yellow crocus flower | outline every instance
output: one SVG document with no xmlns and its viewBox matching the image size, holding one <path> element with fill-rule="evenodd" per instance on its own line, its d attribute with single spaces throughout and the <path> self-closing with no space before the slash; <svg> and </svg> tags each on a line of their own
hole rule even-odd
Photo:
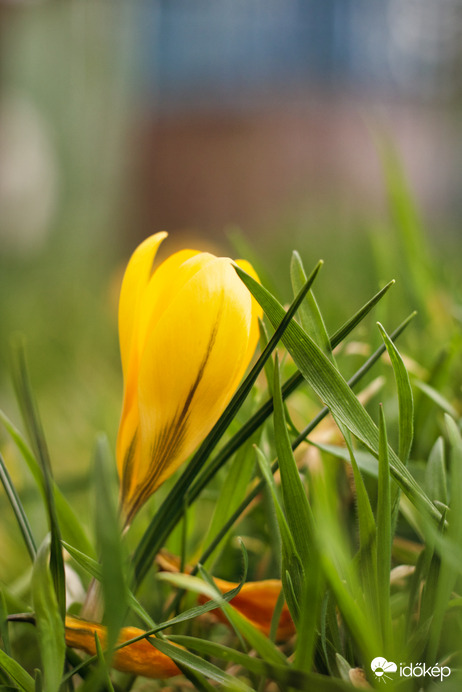
<svg viewBox="0 0 462 692">
<path fill-rule="evenodd" d="M 117 442 L 117 460 L 121 486 L 121 503 L 127 525 L 147 499 L 193 452 L 213 427 L 233 395 L 253 355 L 258 339 L 258 320 L 261 310 L 235 272 L 232 260 L 191 250 L 178 251 L 153 270 L 153 263 L 159 246 L 167 234 L 157 233 L 147 239 L 136 249 L 127 266 L 122 285 L 119 306 L 119 333 L 124 382 L 124 401 Z M 257 276 L 247 261 L 237 260 L 237 264 L 250 274 Z"/>
</svg>

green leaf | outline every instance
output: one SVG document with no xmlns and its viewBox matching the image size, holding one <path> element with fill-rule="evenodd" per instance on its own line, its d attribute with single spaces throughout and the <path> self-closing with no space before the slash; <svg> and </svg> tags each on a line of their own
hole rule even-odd
<svg viewBox="0 0 462 692">
<path fill-rule="evenodd" d="M 95 485 L 96 533 L 101 555 L 101 582 L 105 605 L 103 621 L 107 628 L 107 648 L 110 653 L 116 643 L 126 615 L 127 603 L 127 582 L 125 572 L 120 529 L 117 510 L 112 491 L 113 485 L 113 470 L 115 466 L 113 462 L 106 438 L 101 435 L 97 441 L 95 460 Z"/>
<path fill-rule="evenodd" d="M 444 442 L 442 437 L 439 437 L 431 449 L 425 473 L 425 485 L 427 493 L 432 500 L 447 504 L 447 487 L 445 461 Z"/>
<path fill-rule="evenodd" d="M 35 688 L 34 680 L 33 679 L 22 666 L 0 649 L 0 668 L 18 685 L 20 689 L 26 692 L 34 692 Z"/>
<path fill-rule="evenodd" d="M 53 491 L 57 513 L 63 536 L 67 541 L 83 552 L 93 556 L 93 548 L 74 511 L 55 483 L 53 481 Z M 43 477 L 38 463 L 32 451 L 21 434 L 4 412 L 0 408 L 0 420 L 8 432 L 24 459 L 43 497 L 45 498 L 45 490 Z"/>
<path fill-rule="evenodd" d="M 404 464 L 406 464 L 409 456 L 412 444 L 414 431 L 414 407 L 412 391 L 408 373 L 401 356 L 395 345 L 381 324 L 377 323 L 388 352 L 394 372 L 397 387 L 399 408 L 399 457 Z"/>
<path fill-rule="evenodd" d="M 278 498 L 270 464 L 261 450 L 256 447 L 257 458 L 262 475 L 271 493 L 273 504 L 275 509 L 281 540 L 282 551 L 281 572 L 285 598 L 294 622 L 298 622 L 302 597 L 304 590 L 304 567 L 296 547 L 295 538 L 289 526 L 281 506 Z M 287 578 L 287 573 L 289 576 L 289 581 Z"/>
<path fill-rule="evenodd" d="M 372 622 L 378 622 L 378 606 L 377 572 L 376 559 L 376 525 L 368 494 L 356 460 L 349 430 L 341 423 L 336 421 L 346 443 L 354 476 L 356 495 L 356 501 L 359 531 L 359 572 L 363 583 L 366 600 L 366 607 Z"/>
<path fill-rule="evenodd" d="M 337 489 L 333 475 L 334 469 L 330 466 L 325 466 L 322 473 L 313 474 L 311 480 L 314 516 L 317 529 L 316 536 L 323 572 L 336 600 L 339 612 L 351 633 L 365 660 L 372 660 L 380 646 L 380 641 L 377 635 L 376 626 L 365 611 L 363 595 L 350 554 L 349 545 L 336 511 L 337 497 Z"/>
<path fill-rule="evenodd" d="M 428 384 L 416 379 L 413 382 L 414 386 L 420 390 L 434 403 L 446 413 L 450 416 L 455 419 L 458 417 L 458 414 L 454 407 L 440 393 Z"/>
<path fill-rule="evenodd" d="M 311 689 L 317 692 L 327 692 L 339 690 L 351 690 L 351 686 L 346 686 L 339 680 L 316 674 L 304 672 L 286 665 L 282 665 L 258 659 L 221 644 L 189 636 L 177 635 L 171 635 L 168 640 L 204 655 L 214 657 L 229 663 L 234 663 L 245 668 L 255 674 L 268 677 L 280 684 L 292 687 L 301 690 L 307 690 Z"/>
<path fill-rule="evenodd" d="M 320 399 L 326 404 L 336 418 L 345 424 L 352 433 L 371 450 L 374 455 L 378 457 L 379 436 L 378 429 L 364 408 L 354 395 L 347 383 L 319 348 L 297 323 L 292 321 L 282 337 L 283 342 L 292 356 L 296 364 Z M 403 490 L 417 507 L 425 511 L 437 521 L 440 517 L 440 513 L 428 498 L 396 454 L 390 449 L 390 467 L 393 475 Z M 275 298 L 252 278 L 240 269 L 235 269 L 256 299 L 260 303 L 273 325 L 277 326 L 285 315 L 285 311 Z"/>
<path fill-rule="evenodd" d="M 278 360 L 276 356 L 274 391 L 274 429 L 276 450 L 278 457 L 285 512 L 295 548 L 300 558 L 303 569 L 303 582 L 299 598 L 300 606 L 298 610 L 297 626 L 298 638 L 295 664 L 303 670 L 311 670 L 319 607 L 313 604 L 319 604 L 320 576 L 319 556 L 316 549 L 314 520 L 312 513 L 293 453 L 285 422 L 284 409 L 280 384 Z M 297 595 L 296 584 L 289 570 L 290 577 Z"/>
<path fill-rule="evenodd" d="M 53 490 L 53 482 L 50 458 L 41 422 L 31 386 L 25 354 L 25 347 L 23 339 L 18 339 L 13 345 L 13 379 L 18 400 L 26 427 L 42 472 L 45 495 L 45 504 L 47 511 L 51 539 L 50 544 L 50 568 L 61 616 L 63 619 L 65 612 L 65 575 L 61 544 L 61 534 L 56 511 Z"/>
<path fill-rule="evenodd" d="M 299 314 L 301 323 L 304 330 L 309 334 L 325 354 L 331 354 L 331 343 L 322 316 L 315 298 L 313 292 L 310 290 L 299 308 Z M 293 251 L 290 268 L 292 286 L 295 296 L 305 283 L 307 279 L 302 261 L 298 252 Z"/>
<path fill-rule="evenodd" d="M 4 593 L 3 588 L 0 592 L 0 635 L 6 654 L 11 655 L 8 623 L 7 619 L 8 615 L 8 612 Z"/>
<path fill-rule="evenodd" d="M 31 528 L 25 512 L 7 469 L 2 455 L 0 453 L 0 478 L 14 513 L 23 538 L 30 557 L 34 561 L 36 554 L 36 547 Z"/>
<path fill-rule="evenodd" d="M 450 416 L 446 415 L 445 420 L 450 446 L 450 487 L 451 491 L 450 508 L 448 519 L 447 539 L 460 546 L 462 539 L 462 439 L 460 431 L 456 423 Z M 460 570 L 455 569 L 443 552 L 441 558 L 441 566 L 436 591 L 432 625 L 429 637 L 428 652 L 429 656 L 436 656 L 446 610 Z"/>
<path fill-rule="evenodd" d="M 48 563 L 50 554 L 50 538 L 46 537 L 39 549 L 34 567 L 32 579 L 32 592 L 39 646 L 43 667 L 46 692 L 58 692 L 63 674 L 65 655 L 65 644 L 64 627 L 51 577 Z"/>
<path fill-rule="evenodd" d="M 252 692 L 251 688 L 239 679 L 224 672 L 216 666 L 195 655 L 168 642 L 161 639 L 150 638 L 148 640 L 153 646 L 179 664 L 199 673 L 223 686 L 231 692 Z"/>
<path fill-rule="evenodd" d="M 392 626 L 390 608 L 390 580 L 392 533 L 391 529 L 392 523 L 392 510 L 390 480 L 389 450 L 384 412 L 381 405 L 379 419 L 379 464 L 378 487 L 377 520 L 377 566 L 378 588 L 378 600 L 384 653 L 391 656 L 390 650 L 392 635 Z"/>
</svg>

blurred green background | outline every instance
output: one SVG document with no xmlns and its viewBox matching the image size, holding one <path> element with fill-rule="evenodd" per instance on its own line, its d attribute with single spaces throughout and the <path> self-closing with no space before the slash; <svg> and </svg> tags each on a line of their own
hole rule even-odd
<svg viewBox="0 0 462 692">
<path fill-rule="evenodd" d="M 448 398 L 460 397 L 460 364 L 452 357 L 460 343 L 460 240 L 462 156 L 460 2 L 382 2 L 315 0 L 304 2 L 226 2 L 221 5 L 183 0 L 124 3 L 84 1 L 0 3 L 1 87 L 0 120 L 0 406 L 19 425 L 20 420 L 9 375 L 9 342 L 17 331 L 26 336 L 30 370 L 59 484 L 86 516 L 88 477 L 96 432 L 104 430 L 114 446 L 122 394 L 117 337 L 117 299 L 124 264 L 138 242 L 155 231 L 168 230 L 163 255 L 186 245 L 252 259 L 264 283 L 285 301 L 290 300 L 289 262 L 292 249 L 299 250 L 308 271 L 320 257 L 326 261 L 315 292 L 331 333 L 389 279 L 396 278 L 398 283 L 376 316 L 391 330 L 416 307 L 420 314 L 404 339 L 405 351 L 429 374 L 441 365 Z M 2 494 L 0 501 L 3 522 L 0 579 L 19 575 L 22 565 L 13 517 Z M 26 470 L 4 431 L 0 429 L 0 446 L 25 502 L 29 492 L 32 512 L 36 496 Z M 372 320 L 356 337 L 373 345 L 380 342 Z M 37 499 L 37 523 L 44 522 Z"/>
</svg>

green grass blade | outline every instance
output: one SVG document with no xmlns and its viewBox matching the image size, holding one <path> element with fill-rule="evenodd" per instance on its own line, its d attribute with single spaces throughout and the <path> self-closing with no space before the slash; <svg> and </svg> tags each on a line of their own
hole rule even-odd
<svg viewBox="0 0 462 692">
<path fill-rule="evenodd" d="M 9 655 L 11 655 L 11 651 L 9 634 L 8 623 L 7 616 L 8 618 L 8 611 L 6 603 L 5 595 L 3 589 L 0 592 L 0 637 L 2 641 L 5 652 Z"/>
<path fill-rule="evenodd" d="M 392 626 L 390 608 L 390 579 L 392 534 L 391 530 L 392 522 L 392 507 L 390 482 L 389 449 L 384 412 L 381 405 L 379 417 L 379 463 L 378 486 L 377 519 L 377 555 L 378 601 L 382 631 L 382 641 L 384 654 L 391 656 Z"/>
<path fill-rule="evenodd" d="M 64 566 L 61 545 L 61 533 L 56 511 L 53 490 L 53 482 L 51 466 L 48 449 L 38 411 L 34 398 L 28 372 L 23 341 L 18 341 L 13 347 L 13 376 L 17 397 L 28 433 L 42 472 L 45 491 L 45 500 L 51 537 L 50 550 L 50 567 L 60 612 L 63 619 L 65 612 L 65 579 Z"/>
<path fill-rule="evenodd" d="M 2 455 L 0 453 L 0 478 L 13 511 L 30 557 L 33 562 L 37 551 L 31 528 L 24 509 L 15 488 L 7 469 Z"/>
<path fill-rule="evenodd" d="M 317 530 L 316 537 L 323 570 L 326 580 L 332 591 L 342 618 L 351 633 L 365 660 L 371 660 L 375 655 L 374 651 L 379 650 L 379 640 L 377 636 L 375 625 L 371 626 L 370 619 L 365 612 L 363 595 L 354 568 L 349 552 L 348 543 L 338 519 L 336 512 L 337 496 L 336 485 L 332 477 L 334 471 L 330 466 L 325 466 L 322 473 L 312 475 L 312 486 L 313 508 Z"/>
<path fill-rule="evenodd" d="M 224 672 L 219 668 L 200 657 L 176 646 L 166 641 L 159 639 L 150 638 L 148 641 L 156 648 L 163 653 L 168 656 L 178 664 L 200 674 L 221 685 L 227 690 L 231 692 L 252 692 L 251 688 L 239 679 Z"/>
<path fill-rule="evenodd" d="M 359 572 L 364 588 L 366 608 L 371 622 L 378 622 L 379 617 L 378 606 L 378 599 L 376 553 L 376 525 L 373 512 L 364 482 L 356 460 L 349 430 L 341 423 L 336 421 L 346 443 L 354 476 L 356 495 L 356 503 L 359 533 Z"/>
<path fill-rule="evenodd" d="M 414 405 L 412 391 L 408 373 L 401 356 L 399 352 L 382 325 L 378 322 L 378 326 L 387 349 L 393 369 L 397 387 L 399 410 L 399 457 L 404 464 L 406 464 L 411 450 L 414 432 Z"/>
<path fill-rule="evenodd" d="M 313 292 L 310 290 L 305 299 L 300 305 L 299 310 L 300 321 L 304 329 L 313 339 L 318 346 L 327 354 L 331 354 L 331 343 L 322 316 L 315 298 Z M 305 283 L 307 279 L 301 258 L 298 252 L 294 251 L 291 260 L 290 271 L 293 291 L 295 295 L 297 294 Z"/>
<path fill-rule="evenodd" d="M 162 545 L 166 537 L 175 525 L 183 512 L 183 505 L 181 500 L 189 490 L 191 485 L 241 406 L 275 347 L 306 294 L 310 289 L 321 267 L 321 263 L 318 263 L 304 286 L 290 307 L 285 317 L 281 321 L 266 348 L 231 400 L 224 412 L 191 460 L 188 466 L 179 478 L 148 527 L 135 551 L 133 560 L 135 583 L 139 584 L 147 572 L 154 557 Z M 237 265 L 234 270 L 239 271 Z"/>
<path fill-rule="evenodd" d="M 93 548 L 76 514 L 54 481 L 53 484 L 53 491 L 58 518 L 63 537 L 70 543 L 83 552 L 88 554 L 93 555 Z M 22 435 L 5 413 L 0 408 L 0 420 L 4 426 L 23 457 L 35 482 L 45 499 L 45 490 L 43 476 L 41 472 L 40 467 L 32 451 Z"/>
<path fill-rule="evenodd" d="M 314 529 L 312 513 L 293 453 L 286 425 L 280 382 L 278 358 L 276 357 L 274 376 L 274 430 L 276 451 L 279 462 L 279 467 L 281 475 L 281 487 L 283 496 L 285 513 L 292 537 L 302 563 L 306 568 L 311 562 L 314 537 Z"/>
<path fill-rule="evenodd" d="M 32 593 L 34 606 L 39 647 L 42 661 L 46 692 L 58 692 L 63 674 L 65 655 L 65 647 L 64 628 L 55 591 L 49 569 L 50 541 L 48 536 L 39 549 L 35 563 L 32 580 Z"/>
<path fill-rule="evenodd" d="M 16 684 L 19 688 L 25 692 L 35 692 L 35 687 L 34 680 L 24 668 L 15 660 L 9 656 L 3 651 L 0 648 L 0 667 Z"/>
<path fill-rule="evenodd" d="M 293 357 L 296 364 L 314 391 L 336 417 L 346 425 L 351 432 L 377 456 L 379 443 L 379 435 L 377 427 L 353 393 L 347 383 L 329 360 L 297 323 L 292 321 L 282 337 L 283 342 Z M 399 485 L 416 506 L 426 511 L 437 521 L 440 517 L 440 513 L 428 498 L 396 454 L 390 449 L 390 468 Z M 237 269 L 238 273 L 256 299 L 261 305 L 275 327 L 279 324 L 285 313 L 284 309 L 273 296 L 242 270 Z"/>
<path fill-rule="evenodd" d="M 443 438 L 439 437 L 432 448 L 428 460 L 425 473 L 425 485 L 429 496 L 432 500 L 440 502 L 447 505 L 448 499 L 446 473 L 444 443 Z"/>
<path fill-rule="evenodd" d="M 226 646 L 194 637 L 181 635 L 172 635 L 169 640 L 205 656 L 210 656 L 229 663 L 234 663 L 258 675 L 267 676 L 279 684 L 292 687 L 299 690 L 314 690 L 318 692 L 342 691 L 351 690 L 351 686 L 345 686 L 341 681 L 316 674 L 308 674 L 300 670 L 258 659 Z"/>
<path fill-rule="evenodd" d="M 311 669 L 315 641 L 316 625 L 318 617 L 318 599 L 320 584 L 320 571 L 319 556 L 316 549 L 314 520 L 312 513 L 293 453 L 285 421 L 284 410 L 280 381 L 278 361 L 276 356 L 274 391 L 274 429 L 276 450 L 278 458 L 285 512 L 292 537 L 303 568 L 303 587 L 299 598 L 300 602 L 297 631 L 298 635 L 297 651 L 295 661 L 297 666 L 304 670 Z"/>
<path fill-rule="evenodd" d="M 103 622 L 107 627 L 107 649 L 111 653 L 117 641 L 119 632 L 123 625 L 127 607 L 127 585 L 118 514 L 113 492 L 113 471 L 115 467 L 106 438 L 101 435 L 97 441 L 95 457 L 95 510 L 96 534 L 101 556 L 101 583 L 105 606 Z"/>
<path fill-rule="evenodd" d="M 300 611 L 301 602 L 304 591 L 304 567 L 296 546 L 296 539 L 288 523 L 278 498 L 270 464 L 266 457 L 260 449 L 256 447 L 257 458 L 262 475 L 271 494 L 276 514 L 281 540 L 282 553 L 281 568 L 282 581 L 286 600 L 293 619 L 297 624 Z M 290 584 L 287 579 L 288 572 Z"/>
<path fill-rule="evenodd" d="M 453 418 L 457 420 L 458 414 L 452 404 L 435 389 L 428 384 L 423 382 L 419 380 L 414 380 L 413 384 L 421 391 L 434 403 L 446 413 Z"/>
<path fill-rule="evenodd" d="M 448 540 L 460 545 L 462 541 L 462 439 L 460 431 L 456 423 L 450 416 L 446 415 L 445 419 L 450 447 L 450 485 L 451 493 L 447 535 Z M 441 565 L 435 597 L 435 604 L 431 629 L 429 638 L 428 651 L 429 660 L 436 656 L 446 610 L 457 578 L 462 572 L 454 568 L 447 559 L 443 552 L 441 558 Z"/>
</svg>

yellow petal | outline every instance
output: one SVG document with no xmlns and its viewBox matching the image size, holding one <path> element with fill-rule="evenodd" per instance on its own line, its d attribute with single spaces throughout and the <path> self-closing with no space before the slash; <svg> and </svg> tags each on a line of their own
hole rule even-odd
<svg viewBox="0 0 462 692">
<path fill-rule="evenodd" d="M 117 670 L 156 679 L 163 679 L 177 675 L 181 672 L 172 659 L 159 651 L 144 638 L 115 651 L 111 666 Z M 105 627 L 99 624 L 78 619 L 73 617 L 67 616 L 65 620 L 65 632 L 66 644 L 70 647 L 78 648 L 92 655 L 96 655 L 95 634 L 97 634 L 103 649 L 105 648 L 107 631 Z M 121 630 L 118 641 L 121 644 L 143 634 L 143 630 L 132 627 L 126 627 Z"/>
<path fill-rule="evenodd" d="M 130 262 L 123 290 L 124 307 L 120 311 L 121 350 L 126 353 L 124 402 L 117 444 L 118 467 L 121 480 L 121 500 L 128 523 L 149 496 L 175 471 L 203 440 L 223 411 L 239 383 L 249 363 L 258 340 L 258 316 L 262 311 L 235 272 L 231 260 L 188 249 L 175 253 L 146 278 L 146 250 L 141 253 L 143 280 L 134 279 L 135 254 Z M 127 297 L 130 293 L 137 296 L 132 316 L 127 314 Z M 251 266 L 241 259 L 239 265 L 256 277 Z"/>
<path fill-rule="evenodd" d="M 117 460 L 119 473 L 122 477 L 123 469 L 128 449 L 132 448 L 138 426 L 138 411 L 136 393 L 136 385 L 139 354 L 138 332 L 137 328 L 142 310 L 143 297 L 152 274 L 154 261 L 158 248 L 167 235 L 164 231 L 149 237 L 139 245 L 132 255 L 125 272 L 122 284 L 119 303 L 119 334 L 121 357 L 124 380 L 124 401 L 117 443 Z"/>
</svg>

